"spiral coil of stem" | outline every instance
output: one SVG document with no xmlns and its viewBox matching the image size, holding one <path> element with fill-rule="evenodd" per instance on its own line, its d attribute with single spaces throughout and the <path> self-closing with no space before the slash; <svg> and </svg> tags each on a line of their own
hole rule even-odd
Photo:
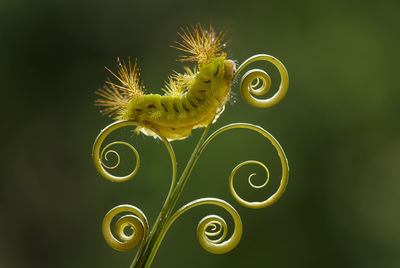
<svg viewBox="0 0 400 268">
<path fill-rule="evenodd" d="M 144 127 L 144 125 L 134 121 L 123 120 L 121 121 L 117 121 L 109 125 L 100 132 L 95 141 L 93 146 L 92 155 L 93 160 L 96 168 L 99 173 L 105 178 L 111 181 L 116 182 L 121 182 L 126 181 L 134 177 L 138 171 L 140 162 L 139 154 L 135 148 L 130 144 L 126 142 L 120 141 L 112 142 L 108 144 L 101 149 L 102 144 L 107 136 L 118 129 L 125 127 L 133 126 Z M 114 169 L 119 165 L 120 161 L 120 157 L 118 153 L 114 150 L 106 150 L 110 147 L 117 144 L 124 145 L 131 149 L 134 153 L 136 158 L 136 164 L 135 168 L 132 172 L 127 175 L 123 176 L 116 176 L 109 173 L 106 169 Z M 153 132 L 157 134 L 159 138 L 164 144 L 169 154 L 171 159 L 172 169 L 172 174 L 171 185 L 169 195 L 176 183 L 177 170 L 176 163 L 176 157 L 172 147 L 168 140 L 161 135 L 155 130 L 152 129 Z M 112 166 L 106 166 L 104 162 L 102 161 L 103 155 L 107 162 L 107 156 L 110 152 L 117 156 L 117 163 Z"/>
<path fill-rule="evenodd" d="M 282 175 L 279 188 L 277 190 L 273 195 L 264 201 L 260 202 L 248 202 L 239 197 L 234 189 L 233 184 L 233 178 L 237 170 L 241 167 L 245 165 L 250 163 L 254 163 L 260 165 L 267 171 L 268 177 L 265 184 L 261 185 L 263 187 L 268 183 L 269 177 L 269 173 L 268 169 L 265 165 L 258 161 L 250 160 L 242 163 L 235 167 L 230 176 L 229 181 L 231 194 L 232 194 L 236 201 L 245 206 L 251 208 L 263 208 L 268 206 L 274 203 L 281 197 L 284 192 L 287 185 L 288 181 L 289 170 L 288 161 L 284 152 L 282 148 L 276 139 L 268 132 L 262 128 L 258 126 L 252 124 L 244 123 L 233 123 L 220 128 L 210 135 L 207 139 L 203 144 L 200 151 L 204 150 L 204 149 L 209 142 L 222 133 L 232 129 L 241 129 L 239 128 L 248 129 L 254 131 L 262 135 L 270 141 L 277 151 L 279 157 L 281 162 L 282 171 Z M 251 181 L 249 185 L 252 185 Z M 259 187 L 261 186 L 257 186 L 255 188 Z M 251 179 L 251 175 L 249 179 Z"/>
<path fill-rule="evenodd" d="M 220 216 L 214 215 L 210 215 L 203 218 L 200 221 L 197 228 L 197 237 L 201 246 L 210 253 L 219 254 L 227 253 L 237 246 L 242 236 L 242 224 L 240 216 L 234 208 L 230 204 L 223 200 L 215 198 L 202 198 L 193 201 L 185 205 L 176 211 L 171 217 L 167 224 L 166 229 L 167 230 L 177 218 L 190 209 L 202 205 L 216 205 L 226 210 L 230 214 L 234 221 L 234 230 L 229 240 L 223 241 L 226 237 L 227 233 L 227 224 Z M 220 235 L 220 237 L 213 239 L 209 238 Z M 211 226 L 211 232 L 206 230 Z"/>
<path fill-rule="evenodd" d="M 103 220 L 102 226 L 102 230 L 103 236 L 105 240 L 109 246 L 116 250 L 122 251 L 126 251 L 135 248 L 139 243 L 145 239 L 148 234 L 148 229 L 149 229 L 147 220 L 143 212 L 139 209 L 133 206 L 129 205 L 120 205 L 111 209 L 105 216 Z M 121 213 L 130 213 L 129 215 L 125 215 L 119 218 L 115 224 L 114 230 L 115 234 L 114 236 L 111 230 L 111 223 L 114 218 Z M 129 235 L 126 234 L 126 228 L 129 228 L 133 233 Z"/>
<path fill-rule="evenodd" d="M 241 79 L 240 86 L 241 93 L 244 99 L 251 105 L 258 108 L 268 108 L 278 103 L 286 94 L 288 88 L 289 82 L 289 78 L 287 70 L 284 66 L 279 60 L 272 56 L 264 54 L 259 54 L 251 57 L 243 62 L 238 68 L 236 72 L 236 76 L 243 71 L 245 67 L 251 63 L 258 61 L 264 61 L 271 62 L 278 70 L 280 74 L 281 80 L 278 91 L 271 97 L 267 99 L 258 99 L 252 96 L 252 94 L 258 96 L 264 95 L 270 90 L 271 84 L 271 79 L 269 75 L 264 70 L 258 69 L 253 69 L 246 72 Z"/>
</svg>

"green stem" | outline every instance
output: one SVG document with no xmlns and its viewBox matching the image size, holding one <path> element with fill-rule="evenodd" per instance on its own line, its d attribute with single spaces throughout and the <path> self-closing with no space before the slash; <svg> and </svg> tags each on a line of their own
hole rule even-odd
<svg viewBox="0 0 400 268">
<path fill-rule="evenodd" d="M 164 228 L 168 228 L 167 222 L 186 183 L 197 160 L 201 152 L 202 147 L 203 143 L 206 139 L 207 134 L 210 128 L 211 124 L 206 127 L 195 148 L 181 176 L 173 190 L 172 194 L 168 195 L 166 200 L 156 221 L 149 235 L 137 254 L 131 266 L 133 268 L 150 267 L 153 260 L 162 241 L 163 235 L 159 235 L 164 232 Z"/>
</svg>

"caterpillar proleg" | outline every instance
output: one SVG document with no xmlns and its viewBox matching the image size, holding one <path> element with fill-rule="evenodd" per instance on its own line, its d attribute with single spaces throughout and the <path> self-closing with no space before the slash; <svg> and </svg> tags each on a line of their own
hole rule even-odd
<svg viewBox="0 0 400 268">
<path fill-rule="evenodd" d="M 183 139 L 190 135 L 192 129 L 205 127 L 218 117 L 223 111 L 230 94 L 230 89 L 235 73 L 236 66 L 232 60 L 227 59 L 227 54 L 221 50 L 226 46 L 223 42 L 224 33 L 216 34 L 211 26 L 207 29 L 199 24 L 190 29 L 185 27 L 179 35 L 182 39 L 175 48 L 190 54 L 189 56 L 181 56 L 180 61 L 197 61 L 197 67 L 192 70 L 186 66 L 184 74 L 176 73 L 171 75 L 164 89 L 165 95 L 153 94 L 145 94 L 143 85 L 139 79 L 140 73 L 136 60 L 132 66 L 130 61 L 126 64 L 119 61 L 119 69 L 117 75 L 110 71 L 120 83 L 116 84 L 108 80 L 103 88 L 95 92 L 102 98 L 96 100 L 94 104 L 105 107 L 102 112 L 106 114 L 113 114 L 115 120 L 134 120 L 149 128 L 141 127 L 137 130 L 149 136 L 157 136 L 151 129 L 155 130 L 169 140 L 176 140 Z"/>
</svg>

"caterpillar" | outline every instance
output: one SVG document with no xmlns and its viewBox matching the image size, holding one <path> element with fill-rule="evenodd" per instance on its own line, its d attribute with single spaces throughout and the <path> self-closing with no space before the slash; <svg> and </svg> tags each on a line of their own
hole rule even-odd
<svg viewBox="0 0 400 268">
<path fill-rule="evenodd" d="M 95 100 L 95 105 L 104 107 L 100 112 L 112 115 L 115 120 L 133 120 L 141 123 L 142 127 L 138 127 L 137 131 L 149 136 L 157 137 L 155 130 L 169 140 L 179 140 L 187 138 L 193 129 L 205 127 L 216 120 L 223 111 L 226 103 L 229 99 L 231 87 L 235 74 L 236 66 L 234 61 L 227 59 L 227 55 L 223 50 L 226 45 L 223 40 L 225 35 L 222 31 L 217 34 L 211 25 L 207 28 L 198 23 L 190 28 L 181 28 L 181 32 L 177 34 L 182 38 L 181 42 L 176 41 L 174 48 L 189 54 L 180 56 L 179 61 L 197 61 L 197 65 L 193 70 L 186 66 L 183 73 L 174 73 L 170 76 L 163 89 L 165 95 L 153 94 L 146 94 L 143 84 L 140 80 L 140 71 L 136 59 L 133 65 L 129 59 L 127 64 L 118 60 L 119 67 L 117 75 L 107 68 L 107 70 L 118 80 L 119 84 L 114 83 L 108 78 L 104 87 L 94 92 L 102 98 Z"/>
</svg>

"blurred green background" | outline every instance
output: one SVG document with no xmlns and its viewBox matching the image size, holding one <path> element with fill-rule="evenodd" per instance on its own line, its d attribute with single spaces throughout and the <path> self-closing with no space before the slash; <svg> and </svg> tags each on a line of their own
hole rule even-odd
<svg viewBox="0 0 400 268">
<path fill-rule="evenodd" d="M 244 160 L 255 159 L 271 165 L 271 187 L 275 187 L 281 171 L 273 147 L 258 136 L 247 131 L 233 131 L 218 138 L 204 151 L 179 201 L 182 205 L 196 198 L 209 196 L 225 199 L 237 209 L 243 220 L 244 234 L 237 248 L 225 255 L 213 255 L 202 249 L 194 235 L 198 220 L 209 213 L 220 212 L 231 223 L 228 214 L 211 207 L 194 209 L 178 220 L 169 230 L 152 267 L 400 267 L 400 180 L 399 67 L 399 1 L 196 1 L 46 1 L 2 0 L 0 4 L 0 75 L 2 103 L 0 206 L 0 267 L 128 267 L 137 250 L 120 253 L 108 247 L 101 235 L 101 221 L 106 212 L 115 205 L 126 203 L 141 207 L 152 225 L 168 190 L 171 170 L 169 156 L 161 143 L 143 135 L 136 136 L 126 129 L 120 134 L 137 147 L 143 159 L 138 176 L 126 183 L 112 183 L 101 178 L 91 161 L 91 147 L 99 131 L 112 121 L 93 107 L 95 89 L 102 87 L 107 74 L 104 65 L 116 70 L 116 59 L 138 58 L 147 91 L 158 93 L 172 70 L 182 71 L 182 64 L 175 60 L 179 52 L 171 48 L 181 26 L 192 25 L 199 22 L 227 32 L 226 39 L 231 41 L 227 50 L 229 57 L 240 62 L 257 53 L 267 53 L 279 58 L 289 70 L 290 84 L 287 96 L 275 107 L 264 110 L 253 108 L 241 99 L 238 82 L 233 85 L 234 96 L 213 129 L 232 122 L 248 122 L 258 124 L 273 134 L 285 149 L 291 169 L 288 188 L 282 199 L 271 207 L 252 211 L 237 204 L 228 192 L 228 175 L 235 165 Z M 188 140 L 173 142 L 181 172 L 201 131 L 196 129 Z M 239 193 L 248 198 L 261 198 L 271 192 L 253 193 L 244 182 L 250 169 L 237 177 Z M 262 67 L 271 73 L 276 88 L 280 80 L 276 70 L 267 63 L 250 67 Z"/>
</svg>

